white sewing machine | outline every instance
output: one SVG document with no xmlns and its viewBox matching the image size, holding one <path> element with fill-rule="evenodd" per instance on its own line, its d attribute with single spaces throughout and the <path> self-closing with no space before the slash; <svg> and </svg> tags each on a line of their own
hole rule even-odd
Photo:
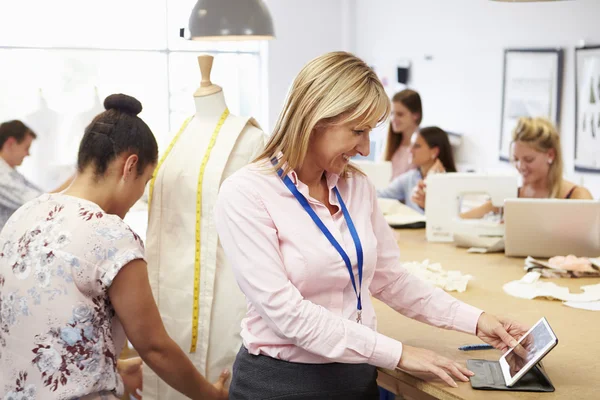
<svg viewBox="0 0 600 400">
<path fill-rule="evenodd" d="M 505 198 L 518 197 L 518 183 L 517 176 L 502 174 L 460 173 L 450 173 L 446 174 L 435 174 L 426 178 L 426 237 L 429 242 L 453 242 L 455 233 L 481 237 L 494 236 L 502 237 L 504 233 L 504 225 L 498 220 L 494 221 L 485 219 L 464 219 L 460 217 L 461 209 L 461 204 L 466 195 L 475 195 L 488 196 L 494 207 L 503 207 Z"/>
</svg>

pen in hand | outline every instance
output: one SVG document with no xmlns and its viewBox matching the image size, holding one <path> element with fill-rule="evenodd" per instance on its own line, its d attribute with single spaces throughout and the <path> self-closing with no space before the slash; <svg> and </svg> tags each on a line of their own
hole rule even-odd
<svg viewBox="0 0 600 400">
<path fill-rule="evenodd" d="M 467 345 L 459 347 L 458 349 L 462 351 L 484 350 L 486 350 L 494 349 L 494 347 L 488 344 L 477 344 L 473 345 Z"/>
</svg>

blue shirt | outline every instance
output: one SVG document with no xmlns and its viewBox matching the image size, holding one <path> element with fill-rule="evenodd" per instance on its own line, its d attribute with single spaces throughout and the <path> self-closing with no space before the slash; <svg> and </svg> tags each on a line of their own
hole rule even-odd
<svg viewBox="0 0 600 400">
<path fill-rule="evenodd" d="M 12 214 L 20 207 L 27 202 L 41 195 L 43 192 L 12 167 L 8 165 L 4 159 L 0 156 L 0 230 L 4 226 Z"/>
<path fill-rule="evenodd" d="M 418 182 L 423 179 L 420 169 L 416 168 L 400 175 L 391 181 L 387 188 L 377 190 L 377 197 L 384 198 L 395 199 L 401 202 L 422 214 L 425 213 L 423 209 L 413 202 L 411 198 L 413 189 L 417 186 Z"/>
</svg>

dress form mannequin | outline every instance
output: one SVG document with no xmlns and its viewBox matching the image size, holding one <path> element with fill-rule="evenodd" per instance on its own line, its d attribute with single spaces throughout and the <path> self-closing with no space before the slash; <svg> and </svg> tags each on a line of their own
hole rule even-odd
<svg viewBox="0 0 600 400">
<path fill-rule="evenodd" d="M 37 186 L 46 191 L 54 190 L 63 183 L 76 172 L 77 156 L 80 141 L 87 126 L 95 116 L 104 111 L 97 88 L 94 88 L 94 95 L 92 107 L 83 111 L 79 111 L 80 96 L 72 95 L 67 107 L 63 107 L 62 111 L 58 112 L 50 108 L 40 88 L 38 110 L 24 117 L 23 121 L 37 134 L 31 153 L 31 157 L 26 158 L 22 170 L 24 175 L 31 179 Z"/>
<path fill-rule="evenodd" d="M 156 172 L 150 200 L 146 255 L 151 286 L 168 333 L 187 354 L 200 372 L 214 382 L 225 367 L 230 370 L 241 345 L 240 324 L 246 310 L 246 303 L 243 295 L 239 289 L 220 245 L 214 223 L 213 209 L 220 185 L 224 179 L 253 160 L 264 148 L 266 137 L 254 120 L 229 114 L 222 125 L 207 161 L 203 174 L 200 228 L 200 261 L 197 345 L 195 352 L 190 352 L 193 327 L 194 284 L 196 251 L 196 228 L 198 188 L 198 178 L 214 132 L 227 107 L 222 88 L 209 82 L 213 56 L 200 56 L 198 59 L 203 80 L 194 95 L 196 113 L 180 132 L 170 151 Z M 143 399 L 169 400 L 185 398 L 156 377 L 149 367 L 144 367 Z"/>
<path fill-rule="evenodd" d="M 54 154 L 58 153 L 57 140 L 61 127 L 64 118 L 58 113 L 50 108 L 44 95 L 41 88 L 39 91 L 38 109 L 22 118 L 23 122 L 27 125 L 37 134 L 37 138 L 33 143 L 31 152 L 31 156 L 26 158 L 20 170 L 23 174 L 37 186 L 43 190 L 53 190 L 60 185 L 52 179 L 52 172 L 49 167 L 54 161 L 55 157 Z"/>
<path fill-rule="evenodd" d="M 68 159 L 60 160 L 63 164 L 76 165 L 79 145 L 86 128 L 96 116 L 104 111 L 103 103 L 99 95 L 98 88 L 94 85 L 92 103 L 90 107 L 81 111 L 69 115 L 68 124 L 65 124 L 63 133 L 59 139 L 59 144 L 63 149 L 67 149 L 65 153 L 73 155 Z M 82 95 L 88 96 L 87 90 Z"/>
<path fill-rule="evenodd" d="M 86 128 L 97 115 L 104 111 L 103 103 L 100 99 L 97 87 L 94 87 L 93 96 L 91 107 L 80 111 L 73 105 L 72 112 L 63 114 L 63 123 L 61 127 L 61 134 L 57 137 L 56 144 L 61 150 L 62 156 L 54 161 L 52 165 L 54 188 L 77 172 L 77 156 L 80 143 Z M 81 90 L 82 94 L 73 97 L 78 100 L 85 95 L 88 96 L 88 91 Z"/>
</svg>

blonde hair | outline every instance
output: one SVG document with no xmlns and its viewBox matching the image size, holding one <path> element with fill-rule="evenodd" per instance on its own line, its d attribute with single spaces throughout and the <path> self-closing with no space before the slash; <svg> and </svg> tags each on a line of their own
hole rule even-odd
<svg viewBox="0 0 600 400">
<path fill-rule="evenodd" d="M 347 52 L 330 52 L 314 59 L 304 66 L 294 81 L 290 90 L 271 137 L 262 154 L 254 161 L 270 160 L 281 152 L 283 156 L 275 166 L 276 170 L 287 164 L 283 172 L 287 174 L 292 170 L 302 166 L 307 153 L 311 136 L 317 125 L 344 124 L 353 122 L 362 127 L 368 125 L 372 127 L 384 121 L 390 113 L 390 104 L 382 84 L 375 73 L 364 61 Z M 342 175 L 347 176 L 349 172 L 360 172 L 357 167 L 348 164 Z"/>
<path fill-rule="evenodd" d="M 548 178 L 548 186 L 551 198 L 558 197 L 563 178 L 563 161 L 561 149 L 559 133 L 553 123 L 544 118 L 538 117 L 533 118 L 529 117 L 521 117 L 518 122 L 512 136 L 513 143 L 518 141 L 525 143 L 537 151 L 545 153 L 554 148 L 555 156 L 552 163 L 549 167 Z"/>
</svg>

